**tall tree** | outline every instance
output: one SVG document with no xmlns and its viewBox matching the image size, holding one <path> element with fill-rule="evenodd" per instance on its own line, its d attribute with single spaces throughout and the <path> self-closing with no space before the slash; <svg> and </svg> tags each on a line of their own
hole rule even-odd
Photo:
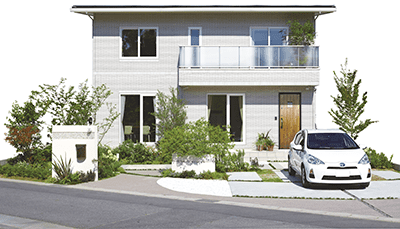
<svg viewBox="0 0 400 229">
<path fill-rule="evenodd" d="M 356 82 L 356 76 L 357 70 L 352 71 L 346 68 L 348 62 L 346 57 L 345 65 L 341 65 L 341 72 L 342 76 L 338 76 L 334 70 L 334 78 L 339 94 L 335 97 L 331 96 L 335 105 L 337 110 L 330 109 L 329 113 L 332 117 L 334 123 L 340 126 L 340 129 L 348 133 L 353 139 L 357 139 L 359 133 L 367 128 L 371 124 L 379 121 L 372 121 L 371 119 L 367 119 L 363 121 L 358 121 L 360 117 L 364 112 L 364 109 L 367 102 L 367 92 L 364 93 L 361 98 L 361 102 L 359 99 L 359 89 L 361 82 L 361 78 Z"/>
<path fill-rule="evenodd" d="M 187 118 L 187 116 L 185 108 L 185 104 L 183 100 L 179 98 L 178 89 L 174 88 L 170 88 L 171 95 L 167 95 L 162 92 L 158 91 L 156 96 L 157 100 L 156 101 L 156 105 L 157 109 L 153 114 L 158 121 L 156 125 L 157 129 L 157 134 L 160 138 L 160 139 L 164 137 L 165 132 L 171 130 L 175 127 L 184 125 Z"/>
</svg>

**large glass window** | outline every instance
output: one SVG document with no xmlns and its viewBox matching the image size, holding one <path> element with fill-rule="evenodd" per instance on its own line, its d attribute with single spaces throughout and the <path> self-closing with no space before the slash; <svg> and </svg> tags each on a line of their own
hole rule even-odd
<svg viewBox="0 0 400 229">
<path fill-rule="evenodd" d="M 280 45 L 286 45 L 287 43 L 287 28 L 252 28 L 251 31 L 251 35 L 252 45 L 257 46 L 266 46 L 271 45 L 269 46 Z"/>
<path fill-rule="evenodd" d="M 151 114 L 154 113 L 154 96 L 128 95 L 122 95 L 121 98 L 121 109 L 122 131 L 123 135 L 122 140 L 123 141 L 130 139 L 134 142 L 155 142 L 155 117 Z"/>
<path fill-rule="evenodd" d="M 255 46 L 261 45 L 265 45 L 263 46 L 269 45 L 268 40 L 268 29 L 253 29 L 252 32 L 252 37 L 253 45 L 257 45 Z"/>
<path fill-rule="evenodd" d="M 151 28 L 139 28 L 137 29 L 123 29 L 121 34 L 122 42 L 122 57 L 156 57 L 157 53 L 157 29 Z"/>
<path fill-rule="evenodd" d="M 271 28 L 270 31 L 270 45 L 286 45 L 286 28 Z"/>
<path fill-rule="evenodd" d="M 208 95 L 208 120 L 212 126 L 219 126 L 225 130 L 227 126 L 231 126 L 229 130 L 231 135 L 232 140 L 236 142 L 244 142 L 243 129 L 244 124 L 243 95 Z"/>
</svg>

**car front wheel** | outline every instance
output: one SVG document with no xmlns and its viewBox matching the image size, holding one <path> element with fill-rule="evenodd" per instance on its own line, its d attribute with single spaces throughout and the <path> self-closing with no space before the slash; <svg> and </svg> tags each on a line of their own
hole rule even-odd
<svg viewBox="0 0 400 229">
<path fill-rule="evenodd" d="M 288 171 L 290 176 L 295 176 L 296 173 L 292 168 L 290 161 L 290 158 L 288 161 Z"/>
<path fill-rule="evenodd" d="M 302 185 L 304 188 L 310 188 L 310 183 L 308 182 L 306 177 L 307 175 L 304 167 L 302 167 L 301 177 Z"/>
</svg>

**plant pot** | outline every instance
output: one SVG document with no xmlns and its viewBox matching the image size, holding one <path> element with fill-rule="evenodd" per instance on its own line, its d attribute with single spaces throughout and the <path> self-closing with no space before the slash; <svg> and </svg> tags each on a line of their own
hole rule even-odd
<svg viewBox="0 0 400 229">
<path fill-rule="evenodd" d="M 274 145 L 269 145 L 271 146 L 267 146 L 268 150 L 269 151 L 273 151 L 274 147 Z"/>
<path fill-rule="evenodd" d="M 258 151 L 262 151 L 263 150 L 263 146 L 261 145 L 257 145 L 256 147 Z"/>
</svg>

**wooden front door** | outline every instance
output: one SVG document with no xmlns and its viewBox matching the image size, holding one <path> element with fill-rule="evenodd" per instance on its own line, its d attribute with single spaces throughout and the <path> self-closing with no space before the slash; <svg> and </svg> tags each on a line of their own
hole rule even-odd
<svg viewBox="0 0 400 229">
<path fill-rule="evenodd" d="M 288 93 L 286 94 L 280 94 L 279 103 L 280 108 L 279 129 L 279 149 L 289 149 L 290 143 L 293 139 L 295 135 L 301 128 L 301 123 L 300 116 L 301 112 L 300 93 Z"/>
</svg>

